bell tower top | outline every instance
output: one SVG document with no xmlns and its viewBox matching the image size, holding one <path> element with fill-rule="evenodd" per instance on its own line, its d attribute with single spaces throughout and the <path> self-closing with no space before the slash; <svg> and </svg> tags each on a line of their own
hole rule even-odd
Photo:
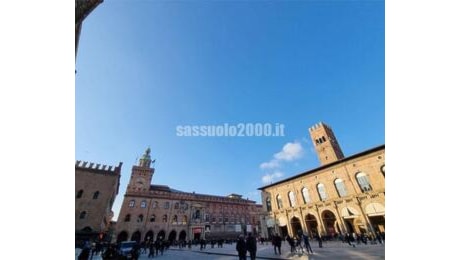
<svg viewBox="0 0 460 260">
<path fill-rule="evenodd" d="M 323 165 L 328 164 L 333 162 L 344 158 L 343 153 L 335 136 L 331 128 L 327 125 L 321 122 L 314 125 L 313 127 L 309 128 L 310 135 L 313 143 L 315 147 L 316 152 L 322 166 Z"/>
<path fill-rule="evenodd" d="M 143 155 L 141 159 L 139 159 L 139 166 L 142 167 L 150 168 L 150 165 L 152 161 L 151 158 L 150 154 L 151 150 L 150 147 L 148 147 Z"/>
<path fill-rule="evenodd" d="M 152 166 L 152 169 L 150 165 L 156 161 L 154 159 L 152 162 L 150 154 L 151 150 L 149 146 L 139 160 L 138 165 L 133 165 L 130 180 L 127 187 L 129 192 L 144 192 L 149 190 L 152 180 L 153 175 L 155 170 Z"/>
</svg>

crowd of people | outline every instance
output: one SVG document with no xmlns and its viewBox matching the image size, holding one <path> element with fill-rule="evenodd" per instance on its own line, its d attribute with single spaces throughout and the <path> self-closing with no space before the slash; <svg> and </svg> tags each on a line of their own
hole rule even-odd
<svg viewBox="0 0 460 260">
<path fill-rule="evenodd" d="M 153 258 L 156 256 L 162 255 L 170 246 L 170 241 L 161 239 L 157 239 L 156 241 L 144 241 L 139 243 L 135 243 L 128 253 L 129 256 L 123 254 L 120 248 L 120 243 L 109 244 L 107 243 L 89 243 L 89 241 L 85 241 L 80 252 L 78 256 L 78 260 L 91 260 L 95 255 L 99 255 L 105 260 L 125 260 L 130 259 L 137 260 L 141 254 L 148 254 L 148 258 Z"/>
<path fill-rule="evenodd" d="M 160 238 L 155 241 L 145 241 L 137 243 L 133 246 L 129 254 L 131 259 L 138 259 L 141 254 L 148 254 L 147 258 L 152 258 L 162 255 L 171 246 L 191 249 L 192 245 L 199 246 L 200 251 L 205 250 L 208 243 L 213 249 L 216 244 L 218 248 L 222 248 L 224 243 L 231 245 L 236 242 L 236 250 L 240 260 L 246 260 L 249 255 L 251 260 L 256 259 L 257 249 L 257 242 L 267 245 L 269 242 L 273 247 L 275 255 L 281 255 L 282 242 L 285 240 L 290 247 L 290 253 L 302 253 L 313 254 L 311 243 L 312 240 L 318 242 L 318 248 L 323 248 L 323 241 L 329 241 L 333 240 L 348 244 L 350 246 L 355 247 L 360 244 L 383 244 L 385 240 L 385 232 L 376 232 L 374 236 L 372 233 L 353 233 L 339 234 L 330 237 L 313 234 L 312 237 L 298 229 L 297 235 L 291 236 L 287 235 L 283 237 L 278 234 L 274 234 L 269 238 L 257 237 L 250 233 L 246 235 L 241 234 L 235 239 L 215 239 L 207 240 L 203 239 L 191 240 L 171 241 Z M 112 244 L 86 241 L 78 247 L 82 248 L 77 260 L 91 260 L 94 255 L 99 255 L 105 260 L 124 260 L 128 258 L 120 253 L 120 244 Z"/>
</svg>

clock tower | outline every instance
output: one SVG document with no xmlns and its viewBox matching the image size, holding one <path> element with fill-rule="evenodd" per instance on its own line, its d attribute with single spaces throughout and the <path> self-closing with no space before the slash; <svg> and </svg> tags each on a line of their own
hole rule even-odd
<svg viewBox="0 0 460 260">
<path fill-rule="evenodd" d="M 316 151 L 318 157 L 321 165 L 325 165 L 339 160 L 344 158 L 343 153 L 335 136 L 331 128 L 327 125 L 321 122 L 309 128 L 310 135 Z"/>
<path fill-rule="evenodd" d="M 148 147 L 147 149 L 139 161 L 139 164 L 132 167 L 131 179 L 128 185 L 128 191 L 141 192 L 149 190 L 153 174 L 155 169 L 152 167 L 151 169 L 151 165 L 154 161 L 151 160 L 150 152 L 152 151 Z"/>
</svg>

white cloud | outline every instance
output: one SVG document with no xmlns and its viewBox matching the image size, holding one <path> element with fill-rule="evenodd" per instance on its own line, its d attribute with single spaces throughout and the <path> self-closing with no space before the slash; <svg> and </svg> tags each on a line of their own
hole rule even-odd
<svg viewBox="0 0 460 260">
<path fill-rule="evenodd" d="M 273 155 L 274 159 L 273 157 L 269 162 L 263 162 L 258 166 L 262 169 L 273 169 L 278 168 L 280 167 L 280 163 L 284 161 L 292 161 L 301 158 L 303 154 L 304 150 L 300 142 L 293 142 L 295 143 L 287 142 L 283 147 L 281 151 Z"/>
<path fill-rule="evenodd" d="M 277 171 L 271 174 L 268 173 L 262 177 L 262 182 L 265 184 L 269 184 L 274 182 L 275 180 L 276 179 L 281 177 L 285 174 L 281 173 L 283 172 Z"/>
<path fill-rule="evenodd" d="M 279 161 L 275 159 L 270 160 L 272 161 L 262 163 L 261 165 L 260 163 L 260 168 L 263 169 L 271 169 L 279 167 L 280 165 L 279 166 Z"/>
<path fill-rule="evenodd" d="M 282 151 L 274 155 L 275 159 L 281 160 L 290 161 L 297 159 L 301 157 L 303 153 L 303 149 L 301 144 L 298 142 L 294 142 L 296 143 L 288 143 L 284 145 Z"/>
</svg>

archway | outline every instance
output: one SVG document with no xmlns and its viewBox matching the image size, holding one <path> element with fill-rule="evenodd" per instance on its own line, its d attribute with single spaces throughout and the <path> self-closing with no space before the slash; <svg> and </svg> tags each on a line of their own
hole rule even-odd
<svg viewBox="0 0 460 260">
<path fill-rule="evenodd" d="M 179 233 L 179 241 L 184 240 L 185 242 L 186 238 L 186 232 L 187 231 L 183 230 Z"/>
<path fill-rule="evenodd" d="M 318 233 L 318 225 L 315 216 L 311 214 L 307 214 L 305 217 L 305 221 L 309 237 L 315 237 Z"/>
<path fill-rule="evenodd" d="M 296 236 L 298 233 L 300 229 L 300 232 L 302 232 L 301 222 L 300 222 L 299 218 L 295 217 L 293 217 L 290 222 L 292 231 L 294 233 L 291 235 Z"/>
<path fill-rule="evenodd" d="M 176 240 L 177 232 L 174 230 L 172 230 L 169 235 L 168 238 L 168 239 L 171 243 L 172 245 L 172 242 Z"/>
<path fill-rule="evenodd" d="M 144 238 L 144 241 L 148 241 L 149 242 L 153 241 L 154 236 L 154 232 L 151 230 L 149 230 L 146 234 Z"/>
<path fill-rule="evenodd" d="M 92 232 L 93 231 L 91 227 L 87 226 L 83 228 L 82 231 L 85 232 Z"/>
<path fill-rule="evenodd" d="M 140 231 L 137 231 L 133 233 L 131 237 L 131 241 L 135 241 L 139 243 L 141 239 L 141 235 Z"/>
<path fill-rule="evenodd" d="M 280 236 L 283 238 L 285 238 L 288 234 L 288 230 L 287 225 L 285 226 L 280 226 L 279 228 L 280 232 Z"/>
<path fill-rule="evenodd" d="M 287 229 L 288 221 L 286 218 L 287 217 L 280 216 L 276 221 L 278 225 L 279 229 L 280 236 L 284 238 L 285 237 L 288 235 L 288 227 Z"/>
<path fill-rule="evenodd" d="M 354 227 L 354 219 L 352 218 L 348 218 L 350 219 L 344 219 L 344 222 L 348 233 L 356 233 L 356 231 Z"/>
<path fill-rule="evenodd" d="M 361 214 L 354 208 L 350 206 L 349 206 L 342 208 L 341 213 L 341 214 L 345 227 L 346 230 L 343 230 L 343 231 L 351 234 L 352 233 L 357 233 L 356 225 L 355 220 L 359 218 Z"/>
<path fill-rule="evenodd" d="M 165 232 L 166 231 L 162 230 L 158 233 L 157 238 L 157 240 L 161 240 L 165 238 L 166 234 L 165 236 Z"/>
<path fill-rule="evenodd" d="M 335 216 L 331 211 L 327 210 L 325 210 L 322 214 L 322 218 L 326 231 L 327 235 L 332 236 L 334 236 L 337 231 L 335 228 L 336 217 Z"/>
<path fill-rule="evenodd" d="M 384 217 L 385 213 L 385 208 L 383 204 L 373 202 L 375 203 L 373 203 L 368 204 L 365 208 L 365 213 L 368 215 L 370 223 L 375 232 L 379 231 L 380 232 L 384 232 L 385 228 L 385 221 Z"/>
<path fill-rule="evenodd" d="M 119 233 L 117 237 L 117 243 L 119 243 L 123 241 L 127 241 L 128 237 L 128 233 L 125 231 L 123 231 Z"/>
<path fill-rule="evenodd" d="M 375 232 L 385 232 L 385 218 L 382 216 L 369 216 L 369 220 Z"/>
</svg>

